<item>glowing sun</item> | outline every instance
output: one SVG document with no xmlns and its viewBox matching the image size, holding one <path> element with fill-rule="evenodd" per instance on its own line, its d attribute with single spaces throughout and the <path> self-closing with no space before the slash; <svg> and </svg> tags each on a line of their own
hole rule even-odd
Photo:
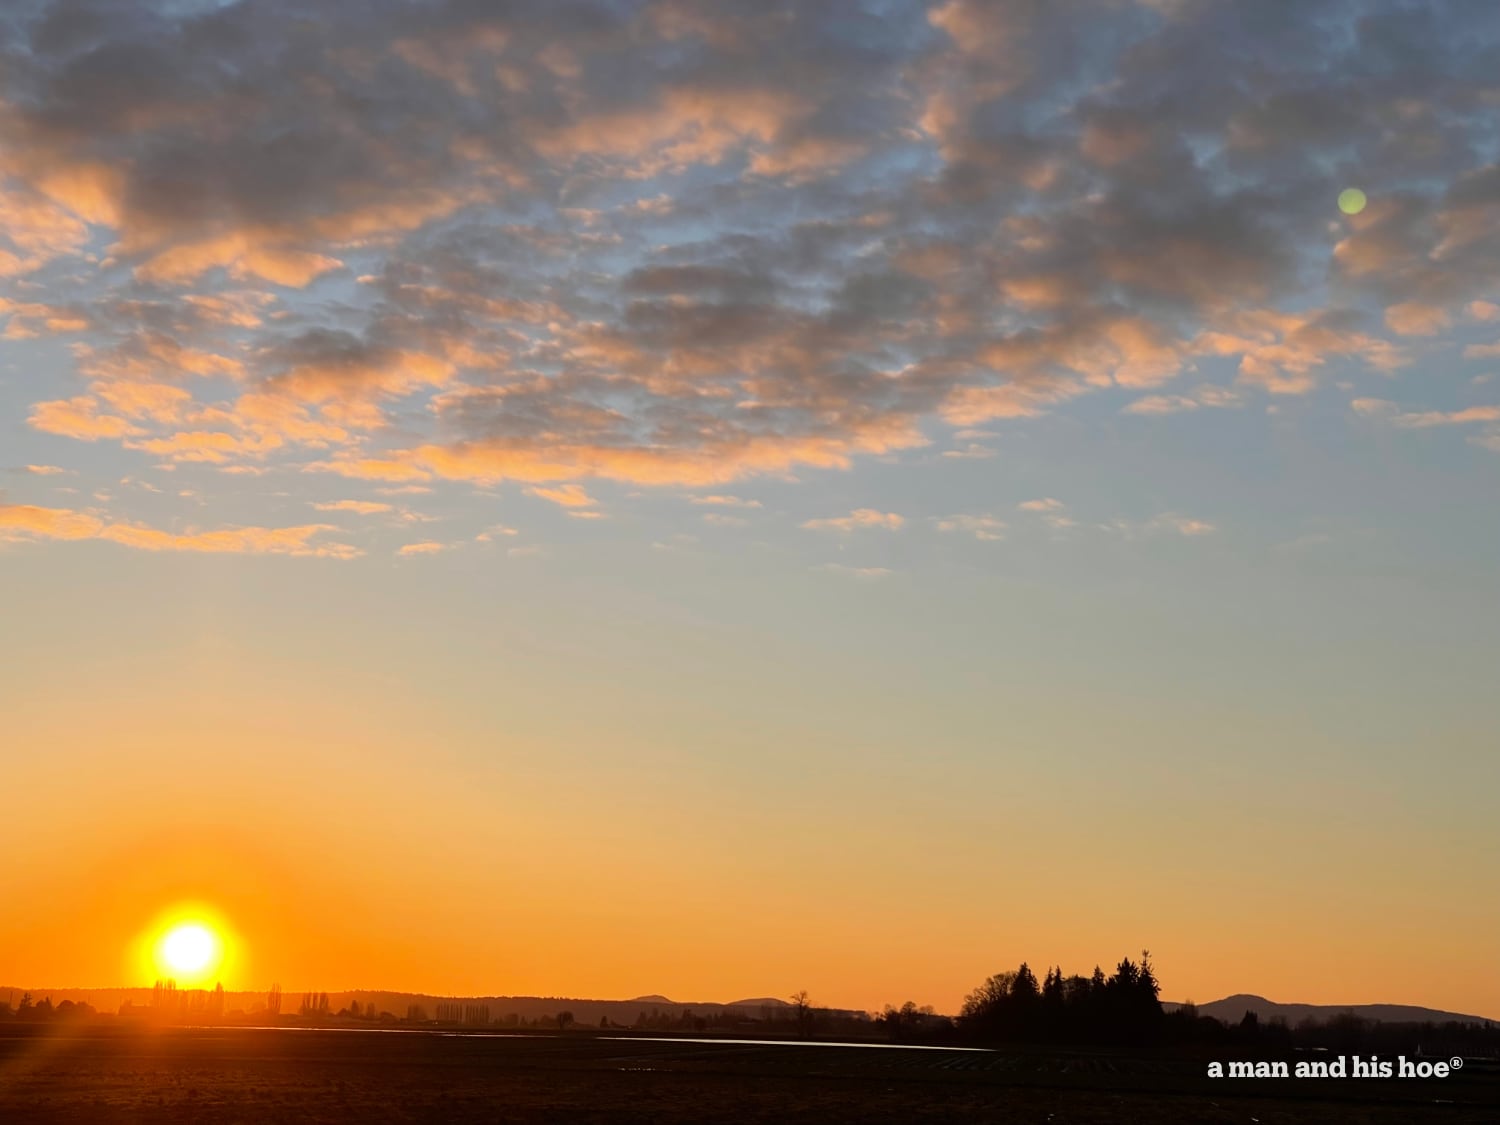
<svg viewBox="0 0 1500 1125">
<path fill-rule="evenodd" d="M 190 985 L 207 981 L 218 972 L 225 958 L 225 940 L 214 925 L 201 919 L 177 919 L 161 931 L 152 948 L 152 959 L 158 972 L 183 984 Z"/>
<path fill-rule="evenodd" d="M 186 974 L 194 974 L 203 971 L 214 958 L 216 943 L 214 936 L 206 927 L 196 924 L 183 924 L 166 933 L 161 944 L 162 959 L 167 966 L 176 971 Z"/>
</svg>

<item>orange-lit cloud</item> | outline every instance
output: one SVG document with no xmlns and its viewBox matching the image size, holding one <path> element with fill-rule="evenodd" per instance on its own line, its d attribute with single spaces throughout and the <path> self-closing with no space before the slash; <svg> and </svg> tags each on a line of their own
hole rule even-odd
<svg viewBox="0 0 1500 1125">
<path fill-rule="evenodd" d="M 397 554 L 403 556 L 421 555 L 437 553 L 447 549 L 447 544 L 435 541 L 419 541 L 406 544 L 398 549 Z"/>
<path fill-rule="evenodd" d="M 31 410 L 30 425 L 37 430 L 86 441 L 94 441 L 104 438 L 119 438 L 140 432 L 138 427 L 117 416 L 99 413 L 99 399 L 85 395 L 66 400 L 57 400 L 38 403 Z"/>
<path fill-rule="evenodd" d="M 0 534 L 11 539 L 102 539 L 146 551 L 181 551 L 205 553 L 272 554 L 342 558 L 352 558 L 364 553 L 351 545 L 325 542 L 311 543 L 312 538 L 337 529 L 330 525 L 320 524 L 278 528 L 242 527 L 177 534 L 142 525 L 109 522 L 101 517 L 76 511 L 23 505 L 0 505 Z"/>
<path fill-rule="evenodd" d="M 1301 12 L 1268 18 L 1218 76 L 1197 64 L 1222 38 L 1204 9 L 1166 3 L 1137 26 L 1118 9 L 948 1 L 886 13 L 890 41 L 858 51 L 832 49 L 847 29 L 818 5 L 700 13 L 658 0 L 633 13 L 602 9 L 586 33 L 540 3 L 498 10 L 445 6 L 417 28 L 391 6 L 329 16 L 327 50 L 293 64 L 268 13 L 256 5 L 217 16 L 235 29 L 201 42 L 187 17 L 100 16 L 97 43 L 130 45 L 128 75 L 106 50 L 76 56 L 23 19 L 13 82 L 0 82 L 6 242 L 0 270 L 37 288 L 0 304 L 15 338 L 81 334 L 71 354 L 86 388 L 48 386 L 30 408 L 35 430 L 247 475 L 275 465 L 391 484 L 520 481 L 553 496 L 585 495 L 589 480 L 694 488 L 854 465 L 943 441 L 933 430 L 1002 420 L 1022 426 L 1119 387 L 1138 392 L 1122 409 L 1132 415 L 1188 414 L 1312 392 L 1334 371 L 1393 372 L 1444 341 L 1455 322 L 1493 317 L 1493 168 L 1432 123 L 1472 119 L 1476 109 L 1453 88 L 1379 93 L 1350 105 L 1328 76 L 1276 48 L 1286 35 L 1341 60 L 1350 48 Z M 1334 216 L 1322 194 L 1331 173 L 1314 156 L 1322 143 L 1365 146 L 1396 169 L 1421 158 L 1422 178 L 1400 191 L 1375 192 L 1359 216 Z M 1094 29 L 1120 80 L 1080 84 L 1070 48 L 1081 24 Z M 93 277 L 99 294 L 32 279 L 45 264 Z M 951 462 L 993 458 L 996 447 L 960 438 L 936 455 Z M 1462 45 L 1434 39 L 1408 45 L 1437 72 Z M 1045 128 L 1010 112 L 1030 100 L 1059 107 Z M 1194 369 L 1223 362 L 1238 376 L 1230 389 Z M 1123 67 L 1135 50 L 1162 52 L 1159 67 Z"/>
<path fill-rule="evenodd" d="M 899 530 L 906 522 L 900 514 L 881 512 L 875 509 L 862 508 L 853 510 L 846 516 L 814 519 L 803 522 L 802 527 L 814 530 L 836 530 L 845 532 L 863 528 L 878 528 L 888 530 Z"/>
<path fill-rule="evenodd" d="M 528 489 L 529 494 L 567 508 L 582 508 L 591 507 L 597 503 L 580 485 L 569 484 L 553 488 L 535 487 Z"/>
<path fill-rule="evenodd" d="M 314 502 L 310 505 L 315 509 L 322 511 L 347 511 L 365 515 L 390 512 L 394 508 L 390 504 L 378 502 L 350 500 L 341 500 L 329 502 Z"/>
</svg>

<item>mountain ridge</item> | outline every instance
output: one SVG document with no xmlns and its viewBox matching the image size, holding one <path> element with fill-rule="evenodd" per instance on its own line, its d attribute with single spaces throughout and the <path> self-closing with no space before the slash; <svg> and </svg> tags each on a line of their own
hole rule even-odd
<svg viewBox="0 0 1500 1125">
<path fill-rule="evenodd" d="M 1495 1022 L 1487 1017 L 1452 1012 L 1413 1005 L 1373 1003 L 1338 1005 L 1276 1002 L 1255 994 L 1239 993 L 1214 1001 L 1194 1005 L 1199 1014 L 1211 1016 L 1225 1023 L 1238 1024 L 1247 1012 L 1253 1012 L 1258 1020 L 1265 1022 L 1279 1018 L 1293 1026 L 1309 1019 L 1326 1020 L 1342 1015 L 1351 1015 L 1376 1022 L 1389 1023 L 1456 1022 L 1480 1024 Z M 1162 1006 L 1167 1012 L 1182 1007 L 1182 1003 L 1164 1001 Z"/>
</svg>

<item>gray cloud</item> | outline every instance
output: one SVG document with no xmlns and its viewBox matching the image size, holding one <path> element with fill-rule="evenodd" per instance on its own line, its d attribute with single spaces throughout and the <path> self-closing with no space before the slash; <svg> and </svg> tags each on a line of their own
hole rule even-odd
<svg viewBox="0 0 1500 1125">
<path fill-rule="evenodd" d="M 91 384 L 36 408 L 52 432 L 128 438 L 165 455 L 312 459 L 321 467 L 401 481 L 439 475 L 554 480 L 601 475 L 658 483 L 702 483 L 916 447 L 937 427 L 1032 415 L 1109 388 L 1171 388 L 1131 409 L 1160 413 L 1311 390 L 1331 360 L 1394 367 L 1408 355 L 1384 335 L 1430 336 L 1494 289 L 1500 232 L 1500 16 L 1485 5 L 1086 0 L 818 5 L 779 3 L 331 3 L 313 8 L 266 0 L 197 8 L 37 1 L 9 15 L 0 36 L 0 204 L 7 218 L 0 275 L 41 278 L 108 243 L 86 290 L 0 306 L 16 335 L 87 330 L 79 371 Z M 1208 358 L 1233 362 L 1246 395 L 1212 390 L 1193 373 Z M 1368 210 L 1346 219 L 1332 201 L 1349 184 L 1368 191 Z M 191 385 L 191 404 L 159 386 Z"/>
</svg>

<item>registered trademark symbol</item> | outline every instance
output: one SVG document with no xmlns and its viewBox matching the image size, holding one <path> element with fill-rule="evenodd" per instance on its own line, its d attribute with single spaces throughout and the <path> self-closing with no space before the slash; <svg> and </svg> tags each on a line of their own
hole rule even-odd
<svg viewBox="0 0 1500 1125">
<path fill-rule="evenodd" d="M 1450 1059 L 1449 1065 L 1451 1070 L 1457 1070 L 1462 1068 L 1464 1064 L 1463 1059 L 1457 1056 L 1455 1056 Z"/>
</svg>

